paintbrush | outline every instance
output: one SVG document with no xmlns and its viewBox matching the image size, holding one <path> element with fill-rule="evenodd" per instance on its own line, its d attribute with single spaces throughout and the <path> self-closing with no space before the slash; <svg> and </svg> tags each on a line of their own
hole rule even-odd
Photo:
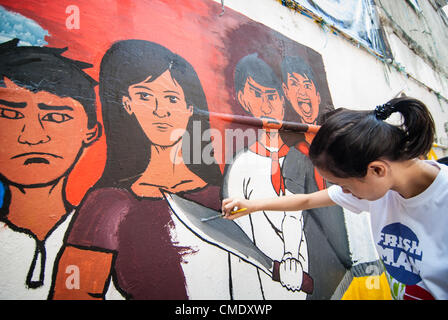
<svg viewBox="0 0 448 320">
<path fill-rule="evenodd" d="M 220 214 L 206 218 L 202 218 L 201 221 L 204 222 L 205 222 L 216 219 L 217 218 L 223 217 L 225 215 L 223 214 Z M 245 211 L 248 209 L 246 208 L 242 208 L 235 211 L 232 211 L 231 214 L 233 214 Z"/>
</svg>

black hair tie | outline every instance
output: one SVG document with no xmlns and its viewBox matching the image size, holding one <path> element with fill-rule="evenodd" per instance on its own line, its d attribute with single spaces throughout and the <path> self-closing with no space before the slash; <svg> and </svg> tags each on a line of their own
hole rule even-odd
<svg viewBox="0 0 448 320">
<path fill-rule="evenodd" d="M 396 111 L 396 108 L 388 102 L 388 103 L 381 105 L 377 106 L 374 111 L 374 113 L 375 117 L 379 120 L 386 120 L 390 115 Z"/>
</svg>

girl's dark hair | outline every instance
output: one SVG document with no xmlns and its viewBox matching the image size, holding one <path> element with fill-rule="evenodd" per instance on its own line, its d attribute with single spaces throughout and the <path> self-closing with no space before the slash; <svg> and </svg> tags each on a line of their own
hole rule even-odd
<svg viewBox="0 0 448 320">
<path fill-rule="evenodd" d="M 368 164 L 375 160 L 382 159 L 393 161 L 406 161 L 426 154 L 431 150 L 435 132 L 435 127 L 433 119 L 427 108 L 421 101 L 407 97 L 393 99 L 372 111 L 355 111 L 342 108 L 334 110 L 326 117 L 325 121 L 316 135 L 310 147 L 309 156 L 315 166 L 327 171 L 340 178 L 357 177 L 364 177 L 367 172 Z M 400 125 L 393 125 L 384 121 L 394 112 L 399 112 L 402 116 L 404 122 Z"/>
<path fill-rule="evenodd" d="M 154 80 L 169 69 L 171 76 L 183 89 L 187 105 L 193 105 L 193 112 L 186 130 L 190 135 L 190 141 L 183 140 L 184 145 L 189 142 L 189 148 L 193 147 L 193 122 L 200 121 L 201 130 L 199 140 L 203 137 L 202 133 L 209 128 L 208 108 L 205 95 L 199 79 L 194 69 L 186 60 L 162 46 L 152 42 L 141 40 L 125 40 L 114 43 L 105 54 L 100 65 L 99 88 L 107 147 L 107 156 L 106 165 L 102 176 L 95 187 L 115 186 L 129 188 L 133 183 L 146 168 L 150 160 L 150 149 L 151 144 L 134 115 L 130 116 L 125 110 L 122 103 L 122 98 L 129 95 L 128 88 L 132 85 L 143 81 L 149 78 Z M 193 163 L 192 159 L 186 159 L 184 154 L 184 159 L 189 169 L 210 184 L 221 185 L 221 173 L 217 164 Z M 201 141 L 201 151 L 212 141 Z"/>
</svg>

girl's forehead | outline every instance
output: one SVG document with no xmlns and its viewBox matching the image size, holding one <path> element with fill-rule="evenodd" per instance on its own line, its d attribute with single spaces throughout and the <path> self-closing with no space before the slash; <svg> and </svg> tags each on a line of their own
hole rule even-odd
<svg viewBox="0 0 448 320">
<path fill-rule="evenodd" d="M 335 182 L 331 180 L 335 180 L 339 179 L 337 178 L 330 172 L 322 168 L 316 167 L 316 169 L 323 178 L 331 183 L 333 183 Z"/>
<path fill-rule="evenodd" d="M 332 184 L 340 185 L 351 184 L 359 182 L 362 182 L 362 178 L 350 177 L 344 178 L 338 177 L 333 174 L 329 171 L 321 168 L 316 167 L 317 170 L 323 178 L 327 181 Z"/>
</svg>

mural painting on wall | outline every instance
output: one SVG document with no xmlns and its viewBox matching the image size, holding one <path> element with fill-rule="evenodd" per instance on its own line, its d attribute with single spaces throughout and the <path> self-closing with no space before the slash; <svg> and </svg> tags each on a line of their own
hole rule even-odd
<svg viewBox="0 0 448 320">
<path fill-rule="evenodd" d="M 3 299 L 328 299 L 332 297 L 352 263 L 343 212 L 339 206 L 300 212 L 258 212 L 233 221 L 219 219 L 199 220 L 220 213 L 222 197 L 235 196 L 254 199 L 312 192 L 327 187 L 307 157 L 308 147 L 319 122 L 318 115 L 333 108 L 322 58 L 318 53 L 228 8 L 222 16 L 221 5 L 213 1 L 197 0 L 191 2 L 154 0 L 110 3 L 78 1 L 75 11 L 68 10 L 70 1 L 26 1 L 14 3 L 2 0 L 1 15 L 16 28 L 2 26 L 0 54 L 0 166 L 1 170 L 0 295 Z M 289 124 L 302 128 L 302 132 L 287 129 Z"/>
</svg>

